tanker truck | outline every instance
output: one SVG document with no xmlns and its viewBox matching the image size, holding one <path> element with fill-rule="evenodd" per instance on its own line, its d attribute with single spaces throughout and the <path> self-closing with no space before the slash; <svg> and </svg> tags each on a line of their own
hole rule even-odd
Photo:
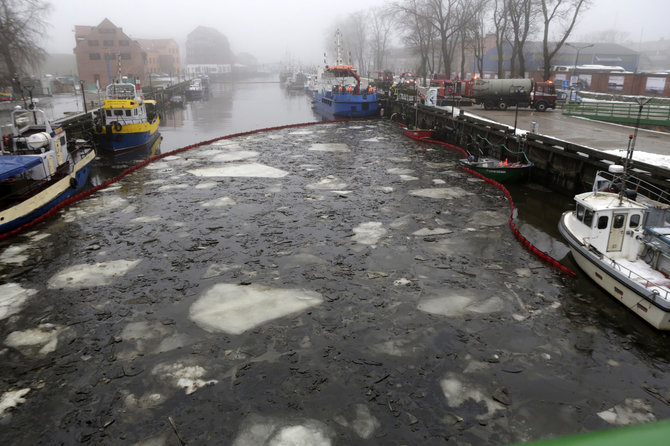
<svg viewBox="0 0 670 446">
<path fill-rule="evenodd" d="M 543 112 L 548 108 L 555 109 L 557 96 L 554 86 L 552 82 L 535 82 L 534 80 L 521 78 L 522 79 L 476 79 L 472 86 L 472 96 L 476 104 L 483 104 L 485 109 L 496 109 L 505 110 L 509 107 L 519 106 L 520 107 L 530 107 L 534 108 L 538 111 Z"/>
</svg>

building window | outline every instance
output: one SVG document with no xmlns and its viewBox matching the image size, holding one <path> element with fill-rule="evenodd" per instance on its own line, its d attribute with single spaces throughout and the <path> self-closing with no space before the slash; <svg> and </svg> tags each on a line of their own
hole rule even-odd
<svg viewBox="0 0 670 446">
<path fill-rule="evenodd" d="M 104 40 L 103 43 L 103 45 L 108 47 L 110 46 L 114 46 L 114 40 Z"/>
<path fill-rule="evenodd" d="M 100 53 L 90 53 L 90 60 L 100 60 L 101 58 Z"/>
<path fill-rule="evenodd" d="M 131 54 L 129 53 L 121 53 L 120 56 L 122 60 L 130 60 L 131 58 Z"/>
<path fill-rule="evenodd" d="M 129 41 L 127 40 L 119 40 L 118 42 L 119 46 L 129 46 Z"/>
<path fill-rule="evenodd" d="M 89 40 L 88 43 L 89 46 L 97 46 L 99 45 L 99 41 L 97 40 Z"/>
</svg>

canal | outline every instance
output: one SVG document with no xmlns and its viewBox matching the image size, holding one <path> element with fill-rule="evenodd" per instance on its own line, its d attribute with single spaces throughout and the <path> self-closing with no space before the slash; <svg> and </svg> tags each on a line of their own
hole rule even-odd
<svg viewBox="0 0 670 446">
<path fill-rule="evenodd" d="M 0 439 L 3 444 L 207 445 L 501 445 L 668 418 L 670 397 L 668 335 L 653 330 L 581 276 L 573 280 L 539 260 L 519 244 L 508 227 L 509 205 L 498 189 L 457 169 L 459 153 L 404 138 L 396 124 L 382 119 L 344 123 L 322 123 L 226 139 L 163 158 L 70 207 L 34 229 L 0 245 Z M 306 96 L 285 93 L 277 83 L 216 85 L 211 98 L 164 114 L 159 153 L 228 134 L 287 124 L 317 121 Z M 561 211 L 573 207 L 570 200 L 531 183 L 509 189 L 515 201 L 517 228 L 537 246 L 576 271 L 555 228 Z M 92 181 L 100 182 L 150 154 L 140 152 L 120 160 L 100 155 Z"/>
</svg>

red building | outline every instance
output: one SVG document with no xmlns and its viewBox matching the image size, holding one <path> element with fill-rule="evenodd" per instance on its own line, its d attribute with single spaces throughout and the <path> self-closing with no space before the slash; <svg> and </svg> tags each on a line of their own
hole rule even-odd
<svg viewBox="0 0 670 446">
<path fill-rule="evenodd" d="M 109 20 L 105 18 L 98 26 L 75 26 L 76 47 L 74 49 L 78 71 L 79 79 L 84 81 L 88 86 L 96 85 L 102 88 L 123 76 L 139 79 L 145 85 L 145 75 L 154 72 L 164 72 L 176 75 L 180 73 L 180 62 L 179 47 L 173 39 L 141 40 L 134 40 L 124 33 L 122 28 L 115 25 Z"/>
</svg>

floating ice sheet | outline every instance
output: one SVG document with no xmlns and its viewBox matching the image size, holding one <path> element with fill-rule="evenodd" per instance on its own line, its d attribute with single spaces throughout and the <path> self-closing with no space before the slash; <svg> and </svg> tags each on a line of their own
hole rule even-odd
<svg viewBox="0 0 670 446">
<path fill-rule="evenodd" d="M 2 420 L 7 416 L 6 413 L 9 409 L 17 406 L 20 404 L 25 403 L 25 399 L 23 398 L 26 394 L 30 392 L 31 388 L 25 388 L 16 390 L 8 391 L 4 393 L 0 397 L 0 420 Z"/>
<path fill-rule="evenodd" d="M 468 192 L 461 188 L 457 187 L 452 187 L 448 188 L 435 188 L 421 189 L 410 191 L 410 195 L 421 197 L 437 199 L 451 199 L 468 195 L 472 195 L 472 193 Z"/>
<path fill-rule="evenodd" d="M 236 164 L 231 164 L 219 167 L 212 167 L 188 170 L 188 172 L 198 177 L 248 177 L 271 178 L 280 178 L 289 174 L 286 171 L 257 163 L 238 163 Z"/>
<path fill-rule="evenodd" d="M 233 284 L 220 283 L 216 285 L 203 294 L 196 302 L 192 304 L 189 312 L 190 318 L 203 329 L 210 332 L 216 332 L 220 331 L 232 334 L 239 334 L 263 323 L 305 310 L 322 303 L 322 296 L 317 292 L 301 289 L 277 289 L 259 285 L 244 286 Z"/>
<path fill-rule="evenodd" d="M 360 244 L 369 245 L 375 245 L 387 232 L 382 223 L 380 222 L 367 222 L 359 225 L 353 229 L 354 235 L 353 240 Z"/>
<path fill-rule="evenodd" d="M 332 190 L 345 189 L 348 184 L 337 177 L 330 175 L 316 183 L 311 183 L 306 186 L 311 189 L 322 190 Z"/>
<path fill-rule="evenodd" d="M 90 265 L 86 264 L 75 265 L 64 269 L 48 280 L 47 287 L 51 289 L 68 288 L 74 289 L 108 285 L 112 283 L 115 278 L 122 276 L 142 261 L 140 260 L 125 260 L 108 261 Z"/>
<path fill-rule="evenodd" d="M 19 284 L 13 283 L 9 283 L 0 285 L 0 320 L 4 319 L 20 311 L 29 297 L 35 295 L 38 291 L 31 289 L 24 289 Z"/>
<path fill-rule="evenodd" d="M 452 294 L 422 300 L 418 306 L 419 309 L 426 312 L 451 317 L 457 317 L 472 313 L 487 314 L 502 311 L 505 305 L 503 300 L 499 296 L 494 296 L 481 300 L 476 300 L 473 296 L 469 296 L 464 294 Z"/>
<path fill-rule="evenodd" d="M 263 417 L 256 415 L 251 415 L 243 424 L 237 436 L 231 446 L 332 446 L 334 434 L 328 426 L 318 420 L 310 419 L 287 420 L 271 417 Z"/>
<path fill-rule="evenodd" d="M 633 398 L 627 398 L 623 404 L 617 405 L 607 410 L 599 412 L 597 415 L 608 423 L 616 425 L 624 425 L 639 424 L 654 421 L 656 418 L 652 412 L 652 408 L 650 404 L 641 399 Z"/>
<path fill-rule="evenodd" d="M 237 203 L 229 197 L 222 197 L 214 199 L 201 203 L 201 207 L 211 208 L 215 208 L 235 205 Z"/>
<path fill-rule="evenodd" d="M 477 419 L 484 419 L 490 417 L 497 410 L 504 409 L 503 405 L 495 401 L 490 397 L 486 396 L 485 392 L 476 388 L 470 383 L 466 383 L 453 374 L 449 374 L 439 382 L 447 402 L 450 407 L 459 407 L 467 401 L 472 400 L 485 406 L 487 410 L 486 414 L 477 415 Z"/>
<path fill-rule="evenodd" d="M 223 162 L 240 161 L 248 159 L 258 157 L 259 153 L 255 151 L 233 151 L 231 152 L 221 153 L 214 156 L 211 159 L 212 162 Z"/>
<path fill-rule="evenodd" d="M 56 350 L 58 343 L 58 335 L 63 331 L 63 327 L 48 323 L 39 325 L 37 328 L 20 331 L 15 331 L 9 334 L 5 340 L 4 344 L 18 350 L 23 354 L 30 357 L 41 357 Z"/>
<path fill-rule="evenodd" d="M 309 149 L 310 151 L 329 152 L 350 152 L 348 145 L 343 143 L 327 143 L 323 144 L 312 144 Z"/>
<path fill-rule="evenodd" d="M 152 373 L 161 377 L 180 389 L 184 389 L 187 395 L 192 393 L 202 387 L 218 383 L 217 379 L 207 380 L 202 379 L 206 374 L 206 370 L 202 367 L 198 365 L 187 365 L 179 362 L 172 364 L 158 364 L 153 368 Z"/>
</svg>

